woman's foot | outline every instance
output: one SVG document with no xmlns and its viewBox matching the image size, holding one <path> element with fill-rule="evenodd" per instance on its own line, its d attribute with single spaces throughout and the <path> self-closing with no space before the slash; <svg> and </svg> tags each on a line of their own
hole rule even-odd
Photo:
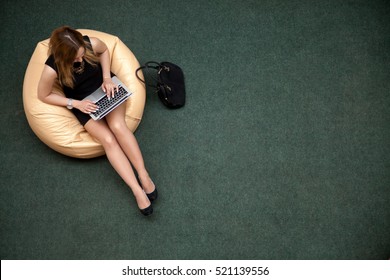
<svg viewBox="0 0 390 280">
<path fill-rule="evenodd" d="M 155 189 L 152 193 L 148 193 L 146 194 L 148 198 L 150 201 L 151 202 L 155 201 L 157 199 L 158 195 L 157 188 L 155 188 Z"/>
<path fill-rule="evenodd" d="M 140 208 L 140 212 L 145 216 L 148 216 L 152 214 L 153 212 L 153 208 L 151 203 L 147 208 L 141 209 Z"/>
<path fill-rule="evenodd" d="M 150 177 L 147 175 L 145 175 L 145 176 L 141 178 L 141 177 L 139 178 L 141 183 L 141 185 L 147 196 L 150 201 L 151 202 L 152 202 L 157 199 L 158 194 L 157 189 Z"/>
<path fill-rule="evenodd" d="M 151 202 L 145 193 L 141 189 L 141 193 L 137 196 L 136 197 L 137 204 L 140 211 L 143 215 L 148 216 L 152 214 L 153 212 L 153 208 Z"/>
</svg>

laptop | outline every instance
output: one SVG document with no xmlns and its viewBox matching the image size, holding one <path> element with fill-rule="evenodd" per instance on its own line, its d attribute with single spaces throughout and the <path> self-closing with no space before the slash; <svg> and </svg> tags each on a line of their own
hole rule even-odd
<svg viewBox="0 0 390 280">
<path fill-rule="evenodd" d="M 133 94 L 115 75 L 111 80 L 118 86 L 118 90 L 115 94 L 115 96 L 108 99 L 107 95 L 100 87 L 95 91 L 83 99 L 85 100 L 89 100 L 99 106 L 98 110 L 89 114 L 93 120 L 100 120 L 125 101 Z"/>
</svg>

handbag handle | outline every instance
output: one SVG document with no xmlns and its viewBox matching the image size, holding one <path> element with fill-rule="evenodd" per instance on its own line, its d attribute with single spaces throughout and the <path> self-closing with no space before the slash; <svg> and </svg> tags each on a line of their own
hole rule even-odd
<svg viewBox="0 0 390 280">
<path fill-rule="evenodd" d="M 149 61 L 145 63 L 144 66 L 148 68 L 152 68 L 157 70 L 158 69 L 162 68 L 162 65 L 159 63 L 155 61 Z M 152 66 L 154 64 L 157 66 Z"/>
<path fill-rule="evenodd" d="M 158 70 L 158 74 L 160 74 L 160 73 L 164 68 L 164 70 L 169 72 L 170 70 L 171 69 L 167 66 L 162 64 L 155 61 L 149 61 L 145 63 L 145 66 L 148 68 L 152 68 Z M 150 64 L 154 64 L 158 66 L 153 66 Z"/>
<path fill-rule="evenodd" d="M 155 61 L 148 61 L 143 65 L 138 68 L 135 72 L 136 77 L 142 82 L 146 85 L 151 87 L 155 87 L 155 86 L 148 83 L 147 84 L 145 80 L 142 80 L 138 74 L 138 71 L 145 69 L 153 69 L 158 71 L 157 75 L 158 74 L 160 74 L 160 73 L 163 68 L 163 66 L 159 63 Z M 158 83 L 160 81 L 148 73 L 148 76 Z M 156 66 L 151 65 L 153 64 L 156 64 Z"/>
<path fill-rule="evenodd" d="M 139 77 L 138 72 L 139 71 L 143 69 L 153 69 L 158 71 L 157 75 L 158 73 L 158 76 L 163 69 L 166 71 L 170 71 L 169 67 L 166 66 L 159 63 L 155 61 L 148 61 L 142 66 L 137 69 L 135 74 L 138 79 L 145 84 L 153 87 L 153 85 L 147 84 L 146 81 L 143 80 Z M 158 83 L 160 81 L 154 77 L 150 75 L 148 76 Z"/>
</svg>

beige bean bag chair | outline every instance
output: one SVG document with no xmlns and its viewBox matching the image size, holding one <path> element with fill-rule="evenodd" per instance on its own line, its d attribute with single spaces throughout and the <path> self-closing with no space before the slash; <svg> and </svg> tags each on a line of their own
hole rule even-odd
<svg viewBox="0 0 390 280">
<path fill-rule="evenodd" d="M 55 106 L 43 103 L 38 99 L 37 92 L 38 83 L 46 60 L 48 56 L 48 50 L 49 38 L 38 43 L 28 65 L 25 75 L 23 89 L 23 100 L 25 113 L 30 126 L 34 132 L 43 142 L 56 151 L 68 156 L 79 158 L 90 158 L 103 155 L 104 151 L 100 143 L 98 142 L 89 135 L 71 112 L 65 107 Z M 110 52 L 111 58 L 111 70 L 133 93 L 131 97 L 126 101 L 126 121 L 129 128 L 134 132 L 138 126 L 142 117 L 145 104 L 145 86 L 135 77 L 135 70 L 139 67 L 139 63 L 134 55 L 118 37 L 105 33 L 97 31 L 84 29 L 78 29 L 82 34 L 101 39 L 107 46 Z M 59 94 L 63 94 L 59 88 L 57 90 Z"/>
</svg>

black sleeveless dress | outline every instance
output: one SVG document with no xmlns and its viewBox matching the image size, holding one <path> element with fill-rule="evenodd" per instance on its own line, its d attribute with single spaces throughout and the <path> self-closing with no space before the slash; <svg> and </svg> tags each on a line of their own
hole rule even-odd
<svg viewBox="0 0 390 280">
<path fill-rule="evenodd" d="M 74 88 L 63 86 L 62 88 L 66 97 L 71 98 L 77 100 L 81 100 L 93 92 L 101 86 L 103 82 L 102 72 L 102 68 L 99 62 L 95 67 L 84 60 L 84 71 L 79 74 L 74 72 Z M 91 118 L 89 115 L 84 113 L 77 109 L 73 108 L 72 111 L 81 124 L 84 126 Z M 58 74 L 57 68 L 55 64 L 53 55 L 50 55 L 46 61 L 45 64 L 49 66 L 55 70 Z M 88 42 L 87 46 L 91 46 L 90 44 L 90 40 L 88 36 L 83 36 L 84 40 Z"/>
</svg>

